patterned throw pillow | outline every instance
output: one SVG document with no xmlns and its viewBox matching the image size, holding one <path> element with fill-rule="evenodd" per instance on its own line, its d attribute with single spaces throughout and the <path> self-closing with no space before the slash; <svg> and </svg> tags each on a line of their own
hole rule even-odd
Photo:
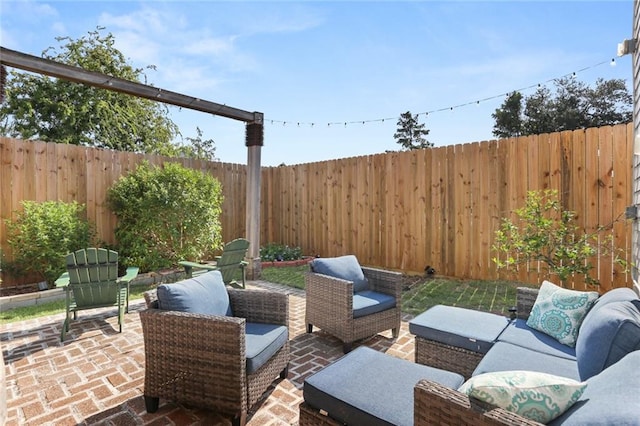
<svg viewBox="0 0 640 426">
<path fill-rule="evenodd" d="M 458 391 L 524 417 L 542 423 L 547 423 L 562 414 L 578 400 L 586 388 L 587 384 L 570 379 L 532 371 L 506 371 L 480 374 L 471 378 L 460 387 Z"/>
<path fill-rule="evenodd" d="M 580 326 L 584 318 L 599 296 L 597 292 L 587 292 L 570 290 L 559 287 L 548 281 L 544 281 L 541 286 L 538 295 L 526 324 L 530 327 L 549 335 L 567 346 L 574 347 Z"/>
</svg>

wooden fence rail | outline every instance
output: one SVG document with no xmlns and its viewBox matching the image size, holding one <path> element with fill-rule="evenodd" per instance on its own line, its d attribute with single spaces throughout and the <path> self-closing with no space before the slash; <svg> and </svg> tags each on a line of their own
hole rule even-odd
<svg viewBox="0 0 640 426">
<path fill-rule="evenodd" d="M 515 275 L 496 270 L 491 246 L 502 217 L 513 217 L 513 210 L 523 206 L 528 190 L 558 189 L 563 207 L 577 212 L 579 224 L 589 230 L 615 222 L 632 202 L 632 124 L 628 124 L 533 136 L 471 143 L 404 152 L 382 154 L 297 165 L 262 168 L 261 243 L 275 242 L 302 247 L 304 253 L 331 256 L 354 253 L 363 264 L 418 273 L 429 264 L 440 274 L 462 278 L 490 279 L 501 278 L 540 283 L 539 265 L 524 267 Z M 87 205 L 87 218 L 96 224 L 100 238 L 112 244 L 115 219 L 105 205 L 106 191 L 118 177 L 132 170 L 144 159 L 156 165 L 170 160 L 210 173 L 221 181 L 225 198 L 222 221 L 224 241 L 244 235 L 246 171 L 243 165 L 168 158 L 56 144 L 0 138 L 0 245 L 9 257 L 4 220 L 13 217 L 22 200 L 76 200 Z M 630 275 L 617 266 L 610 255 L 592 259 L 596 267 L 594 274 L 602 283 L 602 292 L 614 287 L 630 286 Z M 630 253 L 631 225 L 617 220 L 611 232 L 615 246 Z M 585 288 L 584 283 L 577 279 L 570 284 L 575 288 Z"/>
</svg>

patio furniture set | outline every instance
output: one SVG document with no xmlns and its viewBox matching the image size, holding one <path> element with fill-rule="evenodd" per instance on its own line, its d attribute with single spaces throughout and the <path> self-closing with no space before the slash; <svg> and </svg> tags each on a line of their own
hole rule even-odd
<svg viewBox="0 0 640 426">
<path fill-rule="evenodd" d="M 545 281 L 539 289 L 518 288 L 516 308 L 511 317 L 441 305 L 431 308 L 410 321 L 409 330 L 415 337 L 415 363 L 364 347 L 352 348 L 356 341 L 389 329 L 396 338 L 401 319 L 401 273 L 361 267 L 354 255 L 313 259 L 305 276 L 307 333 L 312 333 L 314 326 L 342 340 L 344 356 L 306 379 L 303 386 L 304 401 L 299 407 L 299 425 L 312 425 L 543 424 L 638 424 L 640 405 L 640 298 L 629 288 L 614 289 L 601 296 L 594 292 L 571 291 Z M 267 291 L 230 288 L 219 270 L 207 271 L 173 284 L 164 284 L 144 295 L 147 309 L 140 312 L 145 348 L 145 375 L 144 398 L 148 413 L 158 410 L 160 398 L 194 406 L 211 408 L 231 416 L 233 425 L 245 425 L 249 409 L 262 397 L 274 380 L 287 378 L 289 357 L 289 302 L 286 294 Z"/>
</svg>

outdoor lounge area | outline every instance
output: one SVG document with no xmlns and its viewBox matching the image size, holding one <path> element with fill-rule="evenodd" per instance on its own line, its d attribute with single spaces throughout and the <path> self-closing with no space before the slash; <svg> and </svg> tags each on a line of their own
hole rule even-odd
<svg viewBox="0 0 640 426">
<path fill-rule="evenodd" d="M 599 297 L 597 292 L 574 292 L 544 281 L 539 289 L 518 288 L 517 309 L 511 319 L 495 314 L 439 304 L 417 316 L 402 315 L 399 327 L 353 341 L 346 355 L 343 341 L 324 331 L 311 331 L 308 322 L 309 293 L 264 281 L 248 281 L 246 290 L 227 289 L 235 319 L 224 319 L 224 315 L 207 316 L 163 307 L 161 291 L 144 293 L 146 301 L 132 300 L 122 331 L 112 309 L 91 310 L 70 328 L 66 342 L 58 340 L 61 314 L 5 325 L 0 336 L 6 365 L 7 425 L 75 424 L 134 425 L 230 425 L 334 425 L 538 424 L 509 407 L 506 411 L 481 401 L 483 391 L 470 399 L 462 394 L 464 386 L 503 392 L 505 385 L 527 400 L 518 409 L 546 424 L 577 424 L 636 424 L 640 409 L 640 369 L 640 298 L 629 288 L 615 289 Z M 214 332 L 202 327 L 217 317 L 228 323 L 247 317 L 247 337 L 251 320 L 241 310 L 249 306 L 259 313 L 256 300 L 261 298 L 286 301 L 283 317 L 288 317 L 288 339 L 284 347 L 273 356 L 274 367 L 258 367 L 257 375 L 269 368 L 268 379 L 257 394 L 249 389 L 248 407 L 241 410 L 242 421 L 216 410 L 192 407 L 172 400 L 198 401 L 214 388 L 233 389 L 233 372 L 212 374 L 199 360 L 215 358 L 214 365 L 225 364 L 229 337 L 217 325 Z M 575 347 L 549 338 L 556 329 L 533 329 L 542 309 L 550 309 L 556 316 L 561 305 L 567 312 L 577 310 L 586 318 L 558 337 L 575 340 Z M 187 342 L 191 339 L 204 339 L 210 335 L 224 343 L 212 354 L 199 343 L 169 346 L 168 341 Z M 203 277 L 208 292 L 224 287 L 219 271 Z M 178 295 L 201 284 L 194 278 L 170 285 Z M 193 333 L 184 328 L 176 337 L 168 329 L 179 323 L 193 326 Z M 150 386 L 149 371 L 152 376 L 167 373 L 165 378 Z M 252 387 L 248 352 L 246 354 L 248 389 Z M 280 356 L 281 351 L 289 354 L 288 366 Z M 538 404 L 538 391 L 544 395 L 543 405 Z M 522 373 L 531 373 L 525 382 L 520 382 Z M 486 383 L 485 372 L 493 377 Z M 246 298 L 254 302 L 238 304 Z M 151 346 L 156 355 L 148 356 Z"/>
<path fill-rule="evenodd" d="M 118 330 L 118 318 L 113 309 L 101 309 L 83 312 L 82 321 L 75 321 L 64 343 L 60 343 L 60 328 L 65 313 L 33 320 L 2 325 L 0 344 L 5 355 L 7 390 L 8 425 L 95 425 L 231 425 L 231 418 L 212 411 L 182 406 L 161 400 L 159 410 L 152 414 L 146 413 L 143 395 L 145 367 L 145 358 L 142 327 L 139 312 L 145 309 L 144 299 L 132 300 L 121 334 Z M 260 281 L 247 281 L 247 287 L 289 293 L 289 315 L 290 361 L 287 380 L 276 379 L 263 397 L 249 412 L 247 425 L 297 425 L 304 379 L 343 356 L 343 342 L 319 330 L 306 334 L 305 317 L 305 291 Z M 355 343 L 354 347 L 364 345 L 393 356 L 414 362 L 414 340 L 408 329 L 409 316 L 403 316 L 398 339 L 393 339 L 390 330 Z"/>
</svg>

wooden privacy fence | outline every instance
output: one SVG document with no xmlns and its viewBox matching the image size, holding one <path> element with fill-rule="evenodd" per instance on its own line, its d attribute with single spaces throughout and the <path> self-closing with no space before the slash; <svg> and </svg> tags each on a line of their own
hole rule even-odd
<svg viewBox="0 0 640 426">
<path fill-rule="evenodd" d="M 558 189 L 564 208 L 578 212 L 578 224 L 589 230 L 611 223 L 632 203 L 632 124 L 509 139 L 471 143 L 405 152 L 391 153 L 297 165 L 262 168 L 261 243 L 275 242 L 301 247 L 305 253 L 327 257 L 351 253 L 357 255 L 362 264 L 411 272 L 421 272 L 429 264 L 441 275 L 463 278 L 489 279 L 502 278 L 539 284 L 538 264 L 524 267 L 515 275 L 496 270 L 491 247 L 502 217 L 512 217 L 515 209 L 523 206 L 528 190 Z M 0 244 L 7 255 L 5 219 L 13 217 L 22 200 L 74 200 L 86 204 L 88 219 L 97 225 L 99 238 L 114 244 L 115 218 L 104 204 L 107 190 L 118 177 L 129 172 L 144 159 L 154 164 L 172 161 L 210 173 L 221 181 L 225 198 L 222 217 L 223 239 L 227 241 L 245 234 L 246 171 L 243 165 L 152 156 L 65 145 L 0 138 Z M 613 287 L 629 286 L 631 278 L 609 256 L 593 259 L 603 292 Z M 615 245 L 630 254 L 631 225 L 619 220 L 610 231 Z M 585 288 L 581 280 L 574 280 L 572 287 Z"/>
<path fill-rule="evenodd" d="M 501 140 L 473 143 L 419 150 L 264 169 L 262 200 L 262 241 L 277 241 L 299 246 L 307 253 L 329 256 L 354 253 L 363 264 L 407 271 L 423 271 L 428 264 L 440 274 L 453 277 L 485 279 L 504 278 L 533 283 L 540 283 L 539 264 L 522 267 L 516 275 L 496 270 L 491 247 L 502 217 L 515 218 L 512 211 L 523 206 L 528 190 L 558 189 L 563 208 L 577 212 L 578 224 L 589 230 L 609 224 L 619 217 L 632 202 L 632 124 Z M 630 275 L 614 263 L 611 255 L 593 259 L 596 269 L 594 273 L 602 282 L 601 290 L 630 285 Z M 620 221 L 615 224 L 611 232 L 615 246 L 630 253 L 631 224 Z M 583 281 L 576 280 L 569 283 L 575 288 L 585 288 Z"/>
</svg>

